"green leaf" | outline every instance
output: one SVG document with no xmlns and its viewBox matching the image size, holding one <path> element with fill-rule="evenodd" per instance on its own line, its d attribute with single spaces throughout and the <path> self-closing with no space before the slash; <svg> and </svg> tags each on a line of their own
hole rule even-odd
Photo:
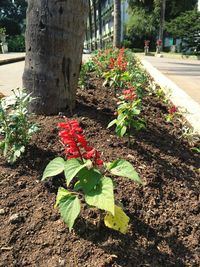
<svg viewBox="0 0 200 267">
<path fill-rule="evenodd" d="M 114 216 L 114 200 L 113 183 L 110 177 L 103 177 L 93 190 L 85 194 L 85 200 L 88 205 L 97 207 L 97 208 L 111 212 Z"/>
<path fill-rule="evenodd" d="M 117 123 L 115 124 L 119 125 L 123 125 L 125 120 L 127 117 L 128 116 L 123 113 L 122 113 L 120 114 L 119 115 L 117 119 Z"/>
<path fill-rule="evenodd" d="M 108 171 L 109 171 L 114 175 L 119 176 L 126 177 L 138 183 L 143 184 L 143 183 L 138 174 L 135 170 L 134 168 L 128 161 L 124 160 L 116 160 L 111 163 L 106 165 Z"/>
<path fill-rule="evenodd" d="M 115 205 L 115 213 L 114 217 L 109 211 L 106 215 L 104 219 L 104 222 L 106 226 L 110 228 L 118 231 L 124 234 L 126 234 L 128 230 L 128 224 L 130 219 L 125 213 L 121 207 Z"/>
<path fill-rule="evenodd" d="M 139 115 L 141 112 L 141 110 L 136 107 L 134 107 L 133 106 L 132 111 L 134 115 Z"/>
<path fill-rule="evenodd" d="M 56 208 L 59 204 L 60 200 L 64 197 L 72 193 L 69 192 L 69 191 L 62 187 L 59 187 L 56 198 L 56 202 L 54 206 Z"/>
<path fill-rule="evenodd" d="M 120 137 L 123 137 L 126 132 L 127 128 L 128 127 L 124 126 L 121 128 L 120 135 Z"/>
<path fill-rule="evenodd" d="M 115 123 L 116 125 L 117 120 L 116 119 L 112 120 L 108 125 L 107 128 L 108 128 L 112 127 Z"/>
<path fill-rule="evenodd" d="M 43 182 L 46 178 L 54 176 L 59 174 L 64 171 L 65 162 L 63 158 L 59 157 L 56 158 L 49 162 L 49 163 L 46 167 L 43 174 L 42 179 Z"/>
<path fill-rule="evenodd" d="M 200 153 L 200 148 L 196 147 L 191 148 L 192 150 L 198 152 L 196 153 Z"/>
<path fill-rule="evenodd" d="M 72 228 L 74 224 L 74 223 L 80 212 L 81 207 L 80 206 L 80 201 L 77 196 L 70 194 L 68 194 L 60 199 L 59 204 L 59 210 L 64 221 L 67 225 L 67 227 L 68 225 L 70 232 Z"/>
<path fill-rule="evenodd" d="M 84 168 L 78 174 L 78 178 L 80 179 L 81 189 L 85 192 L 83 193 L 87 193 L 94 189 L 94 188 L 100 181 L 100 177 L 101 179 L 102 175 L 98 170 L 94 169 L 90 169 Z"/>
<path fill-rule="evenodd" d="M 82 189 L 82 185 L 81 185 L 80 181 L 77 181 L 75 184 L 73 189 L 76 191 L 78 191 Z"/>
<path fill-rule="evenodd" d="M 73 178 L 77 175 L 80 170 L 87 166 L 88 166 L 88 162 L 87 160 L 84 164 L 78 159 L 75 158 L 71 159 L 66 161 L 68 162 L 65 162 L 64 170 L 67 186 L 69 185 Z"/>
</svg>

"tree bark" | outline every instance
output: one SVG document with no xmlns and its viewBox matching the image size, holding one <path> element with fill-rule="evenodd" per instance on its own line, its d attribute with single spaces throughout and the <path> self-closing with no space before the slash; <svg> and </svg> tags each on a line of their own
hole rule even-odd
<svg viewBox="0 0 200 267">
<path fill-rule="evenodd" d="M 101 0 L 98 0 L 98 15 L 99 21 L 98 19 L 99 25 L 99 41 L 100 47 L 102 50 L 103 45 L 102 44 L 102 24 L 101 9 Z"/>
<path fill-rule="evenodd" d="M 94 46 L 96 50 L 97 48 L 97 26 L 96 11 L 96 0 L 92 0 L 93 6 L 93 11 L 94 25 L 94 33 L 95 41 Z"/>
<path fill-rule="evenodd" d="M 30 107 L 30 111 L 39 114 L 57 114 L 68 107 L 72 110 L 75 106 L 76 95 L 76 91 L 78 80 L 84 39 L 88 5 L 87 1 L 83 0 L 28 0 L 27 18 L 26 39 L 26 54 L 25 67 L 23 77 L 23 86 L 35 98 Z"/>
<path fill-rule="evenodd" d="M 92 13 L 91 6 L 91 2 L 92 1 L 88 0 L 89 12 L 89 26 L 90 40 L 90 50 L 92 51 L 93 50 L 92 41 L 93 37 L 92 26 Z"/>
<path fill-rule="evenodd" d="M 116 48 L 120 48 L 121 46 L 121 0 L 114 0 L 114 30 L 113 47 Z"/>
<path fill-rule="evenodd" d="M 163 36 L 164 30 L 165 16 L 166 4 L 166 0 L 161 0 L 161 5 L 160 18 L 160 22 L 159 35 L 159 39 L 162 40 L 161 48 L 161 52 L 163 50 L 164 40 Z"/>
</svg>

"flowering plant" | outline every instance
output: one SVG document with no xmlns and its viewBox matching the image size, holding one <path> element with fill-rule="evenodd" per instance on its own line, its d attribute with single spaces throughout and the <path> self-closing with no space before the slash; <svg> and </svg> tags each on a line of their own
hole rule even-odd
<svg viewBox="0 0 200 267">
<path fill-rule="evenodd" d="M 115 50 L 111 48 L 110 48 L 103 50 L 99 50 L 95 52 L 94 57 L 93 55 L 92 60 L 95 66 L 96 75 L 99 77 L 107 70 L 110 63 L 111 58 L 116 58 L 118 54 L 118 50 Z"/>
<path fill-rule="evenodd" d="M 91 60 L 89 60 L 89 61 L 85 63 L 81 62 L 81 67 L 79 77 L 79 83 L 78 83 L 81 88 L 88 88 L 89 84 L 89 75 L 90 73 L 95 71 L 95 65 L 93 61 Z"/>
<path fill-rule="evenodd" d="M 126 58 L 125 49 L 123 48 L 122 47 L 119 51 L 118 55 L 115 57 L 110 58 L 109 64 L 108 67 L 108 71 L 104 73 L 105 80 L 104 85 L 109 84 L 109 85 L 114 87 L 115 88 L 115 92 L 116 94 L 116 89 L 119 88 L 123 87 L 125 82 L 129 81 L 131 78 L 129 72 L 127 71 L 128 63 L 127 59 Z"/>
<path fill-rule="evenodd" d="M 142 110 L 141 99 L 139 99 L 135 88 L 130 85 L 129 85 L 128 89 L 123 91 L 123 95 L 118 98 L 121 100 L 118 104 L 117 113 L 117 118 L 110 122 L 108 126 L 109 129 L 112 125 L 116 125 L 115 131 L 118 136 L 122 137 L 126 134 L 128 137 L 128 146 L 130 146 L 131 140 L 131 131 L 133 128 L 138 131 L 144 128 L 145 128 L 145 121 L 141 118 L 139 116 Z"/>
<path fill-rule="evenodd" d="M 145 47 L 149 47 L 150 40 L 144 40 L 144 45 Z"/>
<path fill-rule="evenodd" d="M 111 163 L 106 163 L 102 160 L 100 152 L 88 144 L 82 129 L 76 120 L 64 120 L 66 121 L 58 124 L 59 132 L 59 136 L 65 150 L 66 160 L 60 157 L 56 158 L 49 163 L 45 169 L 42 179 L 43 181 L 50 177 L 57 175 L 64 172 L 67 187 L 72 184 L 73 190 L 60 187 L 58 190 L 55 206 L 59 208 L 61 215 L 71 231 L 72 228 L 76 219 L 79 215 L 81 208 L 81 203 L 80 198 L 85 200 L 88 206 L 93 206 L 107 212 L 104 221 L 105 225 L 126 234 L 129 218 L 120 207 L 115 204 L 114 195 L 114 187 L 112 179 L 108 177 L 108 173 L 118 176 L 123 176 L 141 184 L 142 182 L 137 173 L 131 164 L 124 160 L 115 160 Z M 120 224 L 123 219 L 124 225 Z"/>
<path fill-rule="evenodd" d="M 6 160 L 11 164 L 15 163 L 21 156 L 25 151 L 25 149 L 32 137 L 34 133 L 40 129 L 37 125 L 30 121 L 30 115 L 32 115 L 28 113 L 28 106 L 33 99 L 30 94 L 26 94 L 25 90 L 20 90 L 19 88 L 13 91 L 13 96 L 5 97 L 0 100 L 0 151 Z"/>
<path fill-rule="evenodd" d="M 178 113 L 179 115 L 178 108 L 174 105 L 170 107 L 168 111 L 169 113 L 165 116 L 166 120 L 166 122 L 170 123 L 171 122 L 175 119 L 176 116 L 177 118 Z"/>
<path fill-rule="evenodd" d="M 161 46 L 162 44 L 162 40 L 160 39 L 159 38 L 156 42 L 157 46 Z"/>
</svg>

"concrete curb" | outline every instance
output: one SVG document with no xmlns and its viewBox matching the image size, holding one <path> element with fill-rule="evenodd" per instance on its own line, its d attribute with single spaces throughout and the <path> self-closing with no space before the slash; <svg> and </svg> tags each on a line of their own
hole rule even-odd
<svg viewBox="0 0 200 267">
<path fill-rule="evenodd" d="M 193 128 L 195 133 L 200 134 L 200 105 L 196 102 L 178 86 L 164 75 L 158 70 L 154 67 L 153 68 L 152 64 L 147 61 L 143 59 L 140 59 L 141 62 L 146 70 L 152 77 L 159 86 L 161 86 L 166 93 L 171 92 L 170 99 L 174 105 L 183 108 L 187 110 L 187 112 L 183 114 L 183 115 L 192 127 Z"/>
<path fill-rule="evenodd" d="M 8 59 L 0 60 L 0 65 L 10 64 L 13 63 L 21 61 L 24 61 L 25 60 L 25 56 L 21 56 L 21 57 L 12 58 Z"/>
</svg>

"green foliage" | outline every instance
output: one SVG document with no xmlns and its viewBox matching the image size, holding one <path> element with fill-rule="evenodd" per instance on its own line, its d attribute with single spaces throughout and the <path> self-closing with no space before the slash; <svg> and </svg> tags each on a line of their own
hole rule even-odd
<svg viewBox="0 0 200 267">
<path fill-rule="evenodd" d="M 63 190 L 65 190 L 64 188 L 59 188 L 58 194 L 57 196 L 57 200 L 59 208 L 59 210 L 64 221 L 68 226 L 70 231 L 71 231 L 75 221 L 79 214 L 81 209 L 79 197 L 75 195 L 66 190 L 66 193 L 67 194 L 63 195 Z M 62 195 L 59 193 L 62 189 Z"/>
<path fill-rule="evenodd" d="M 27 106 L 32 100 L 31 96 L 26 94 L 24 91 L 22 93 L 18 88 L 15 92 L 13 89 L 14 95 L 10 97 L 2 98 L 0 101 L 0 132 L 1 138 L 0 145 L 0 149 L 3 155 L 7 160 L 11 164 L 15 162 L 21 155 L 25 150 L 25 148 L 29 142 L 32 136 L 39 128 L 33 123 L 29 121 L 29 118 Z"/>
<path fill-rule="evenodd" d="M 126 48 L 132 48 L 132 42 L 128 39 L 124 39 L 122 42 L 122 46 Z"/>
<path fill-rule="evenodd" d="M 59 174 L 64 171 L 65 166 L 65 162 L 63 158 L 59 157 L 56 158 L 49 163 L 45 169 L 44 173 L 43 174 L 42 180 L 44 180 L 49 177 L 52 176 L 58 175 Z"/>
<path fill-rule="evenodd" d="M 142 109 L 141 105 L 141 101 L 142 100 L 139 99 L 132 101 L 128 101 L 123 100 L 118 103 L 117 114 L 117 118 L 110 122 L 108 126 L 108 128 L 113 127 L 111 126 L 116 125 L 115 131 L 117 135 L 117 136 L 122 137 L 126 135 L 128 136 L 128 146 L 130 146 L 131 142 L 131 138 L 132 130 L 139 131 L 145 128 L 145 121 L 140 117 L 141 109 Z"/>
<path fill-rule="evenodd" d="M 157 26 L 157 17 L 153 12 L 150 14 L 145 11 L 145 9 L 141 8 L 135 7 L 130 14 L 129 19 L 127 24 L 127 28 L 129 35 L 133 35 L 136 39 L 137 37 L 145 39 L 151 36 L 156 34 Z"/>
<path fill-rule="evenodd" d="M 12 36 L 21 34 L 21 29 L 20 25 L 17 21 L 12 18 L 5 18 L 7 17 L 0 19 L 0 27 L 4 27 L 6 30 L 7 35 Z"/>
<path fill-rule="evenodd" d="M 193 147 L 192 150 L 195 151 L 195 152 L 200 154 L 200 147 Z"/>
<path fill-rule="evenodd" d="M 191 10 L 193 11 L 188 11 L 182 14 L 168 23 L 166 25 L 166 30 L 174 36 L 174 37 L 183 39 L 181 40 L 186 43 L 186 46 L 196 48 L 196 50 L 200 50 L 200 39 L 199 35 L 200 29 L 200 12 L 199 12 L 195 10 Z"/>
<path fill-rule="evenodd" d="M 7 40 L 8 44 L 8 48 L 9 52 L 25 52 L 25 39 L 23 35 L 17 35 L 15 36 L 10 36 Z"/>
<path fill-rule="evenodd" d="M 108 173 L 119 176 L 123 176 L 128 178 L 140 184 L 143 184 L 137 173 L 133 167 L 130 163 L 124 160 L 117 160 L 113 162 L 108 164 L 104 164 L 104 167 L 98 168 L 92 164 L 90 160 L 82 160 L 78 158 L 75 158 L 65 161 L 61 158 L 56 158 L 49 163 L 45 169 L 42 179 L 43 181 L 52 176 L 54 176 L 64 171 L 67 186 L 73 187 L 73 191 L 69 191 L 64 188 L 59 188 L 57 195 L 55 207 L 58 207 L 62 217 L 69 228 L 70 232 L 75 221 L 79 214 L 81 209 L 80 201 L 80 197 L 83 198 L 89 207 L 94 207 L 112 214 L 114 217 L 115 213 L 114 186 L 112 178 L 104 176 L 105 172 Z M 76 180 L 76 183 L 73 182 Z"/>
<path fill-rule="evenodd" d="M 93 61 L 91 60 L 87 61 L 89 62 L 83 63 L 81 65 L 81 69 L 79 77 L 79 86 L 82 88 L 86 88 L 88 87 L 88 83 L 89 77 L 88 78 L 89 73 L 94 72 L 95 70 L 95 65 Z"/>
<path fill-rule="evenodd" d="M 114 215 L 114 189 L 112 180 L 108 177 L 101 176 L 101 177 L 98 182 L 93 189 L 92 188 L 89 192 L 85 193 L 85 199 L 86 203 L 90 206 L 94 206 L 102 210 L 104 210 L 110 212 Z"/>
<path fill-rule="evenodd" d="M 154 47 L 157 34 L 158 34 L 160 21 L 161 5 L 162 0 L 129 0 L 129 19 L 127 24 L 128 34 L 128 39 L 131 40 L 133 47 L 143 47 L 145 38 L 150 40 L 150 48 Z M 194 9 L 197 3 L 197 0 L 169 0 L 171 1 L 166 1 L 165 20 L 169 21 L 179 16 L 183 12 Z"/>
<path fill-rule="evenodd" d="M 111 163 L 107 163 L 106 165 L 106 169 L 111 172 L 111 174 L 118 176 L 122 176 L 130 179 L 139 183 L 141 183 L 141 180 L 137 172 L 136 172 L 131 164 L 125 160 L 115 160 Z"/>
<path fill-rule="evenodd" d="M 20 35 L 23 31 L 24 33 L 24 23 L 26 15 L 27 1 L 23 0 L 14 0 L 16 1 L 8 0 L 1 0 L 0 3 L 0 26 L 5 27 L 6 29 L 7 34 L 10 36 L 16 35 Z"/>
<path fill-rule="evenodd" d="M 1 36 L 5 36 L 6 32 L 6 29 L 4 27 L 0 27 L 0 38 L 1 40 Z"/>
</svg>

